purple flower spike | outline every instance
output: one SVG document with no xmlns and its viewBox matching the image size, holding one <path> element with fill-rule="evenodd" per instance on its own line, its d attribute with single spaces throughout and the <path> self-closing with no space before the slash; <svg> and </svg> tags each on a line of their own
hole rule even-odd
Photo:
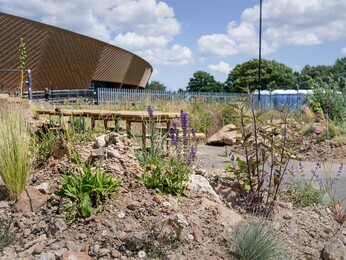
<svg viewBox="0 0 346 260">
<path fill-rule="evenodd" d="M 148 105 L 147 111 L 151 120 L 152 119 L 154 118 L 154 112 L 153 108 L 152 108 L 149 106 Z"/>
</svg>

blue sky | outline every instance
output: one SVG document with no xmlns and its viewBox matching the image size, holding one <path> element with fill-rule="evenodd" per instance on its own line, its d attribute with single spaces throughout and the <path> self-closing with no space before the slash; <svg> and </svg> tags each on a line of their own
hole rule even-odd
<svg viewBox="0 0 346 260">
<path fill-rule="evenodd" d="M 49 24 L 83 34 L 121 47 L 137 54 L 152 64 L 154 72 L 150 80 L 158 80 L 172 90 L 186 87 L 194 72 L 201 70 L 212 74 L 216 79 L 224 83 L 230 70 L 235 66 L 258 56 L 259 0 L 161 0 L 25 0 L 0 0 L 0 11 Z M 346 0 L 263 0 L 263 17 L 262 56 L 267 59 L 274 60 L 285 64 L 298 72 L 306 65 L 332 65 L 336 59 L 346 56 Z"/>
</svg>

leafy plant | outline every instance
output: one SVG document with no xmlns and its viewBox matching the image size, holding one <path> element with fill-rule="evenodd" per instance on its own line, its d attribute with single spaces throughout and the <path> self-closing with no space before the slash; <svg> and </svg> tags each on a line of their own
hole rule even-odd
<svg viewBox="0 0 346 260">
<path fill-rule="evenodd" d="M 233 236 L 233 243 L 234 251 L 240 260 L 263 260 L 278 259 L 283 256 L 283 252 L 281 242 L 281 240 L 273 234 L 265 220 L 252 220 L 244 222 L 234 233 Z"/>
<path fill-rule="evenodd" d="M 16 198 L 25 189 L 28 176 L 31 168 L 33 155 L 33 143 L 34 143 L 29 130 L 29 125 L 25 120 L 23 115 L 24 113 L 22 106 L 9 106 L 5 105 L 0 108 L 0 159 L 0 175 L 11 198 Z"/>
<path fill-rule="evenodd" d="M 321 168 L 321 164 L 317 163 L 315 167 L 311 172 L 311 176 L 308 178 L 306 178 L 303 167 L 301 163 L 299 163 L 299 170 L 297 173 L 294 168 L 292 170 L 294 177 L 292 184 L 289 186 L 288 190 L 285 194 L 288 200 L 293 202 L 296 206 L 303 206 L 303 207 L 315 204 L 322 203 L 325 194 L 325 190 L 323 185 L 322 180 L 317 173 L 317 169 Z M 301 178 L 297 178 L 298 175 Z"/>
<path fill-rule="evenodd" d="M 175 195 L 184 194 L 185 186 L 186 181 L 188 181 L 188 177 L 191 171 L 191 170 L 187 165 L 174 160 L 173 158 L 167 159 L 161 158 L 157 156 L 152 157 L 147 159 L 145 167 L 146 168 L 146 172 L 139 176 L 138 179 L 139 183 L 144 184 L 147 188 L 152 189 L 159 193 L 170 194 Z"/>
<path fill-rule="evenodd" d="M 274 114 L 280 113 L 281 119 L 278 121 L 273 118 L 264 122 L 258 118 L 260 118 L 262 111 L 256 112 L 250 97 L 250 101 L 243 101 L 229 105 L 233 121 L 242 136 L 237 140 L 237 144 L 242 152 L 243 158 L 232 159 L 231 164 L 226 167 L 226 170 L 232 173 L 235 177 L 229 177 L 230 185 L 237 195 L 236 204 L 245 206 L 246 208 L 269 215 L 272 211 L 275 203 L 278 199 L 282 181 L 286 173 L 290 172 L 287 166 L 291 156 L 293 147 L 293 139 L 288 126 L 288 118 L 289 112 L 283 108 Z"/>
<path fill-rule="evenodd" d="M 65 218 L 67 223 L 72 223 L 77 216 L 81 216 L 85 218 L 90 216 L 92 212 L 92 208 L 97 208 L 103 204 L 109 195 L 116 194 L 120 188 L 121 180 L 113 178 L 111 175 L 107 175 L 105 171 L 101 171 L 101 163 L 95 170 L 95 174 L 93 171 L 90 163 L 82 164 L 78 155 L 74 150 L 75 158 L 79 159 L 77 164 L 81 165 L 81 169 L 77 173 L 73 172 L 61 175 L 61 180 L 62 188 L 58 191 L 55 192 L 55 194 L 67 200 L 60 211 Z"/>
<path fill-rule="evenodd" d="M 5 247 L 11 244 L 11 243 L 14 239 L 14 235 L 11 230 L 9 224 L 4 222 L 4 221 L 0 219 L 0 252 L 2 252 Z"/>
<path fill-rule="evenodd" d="M 182 139 L 180 137 L 176 122 L 173 122 L 172 127 L 169 131 L 169 135 L 171 143 L 171 147 L 169 151 L 169 158 L 164 157 L 165 153 L 160 147 L 156 145 L 156 139 L 162 140 L 160 133 L 155 131 L 155 127 L 153 110 L 149 106 L 148 111 L 150 118 L 149 126 L 151 135 L 149 152 L 145 149 L 136 154 L 141 166 L 146 170 L 142 175 L 138 176 L 138 181 L 149 189 L 153 189 L 159 193 L 169 193 L 175 195 L 184 194 L 185 184 L 191 171 L 191 165 L 196 157 L 196 142 L 193 137 L 195 132 L 189 128 L 188 114 L 181 110 Z"/>
</svg>

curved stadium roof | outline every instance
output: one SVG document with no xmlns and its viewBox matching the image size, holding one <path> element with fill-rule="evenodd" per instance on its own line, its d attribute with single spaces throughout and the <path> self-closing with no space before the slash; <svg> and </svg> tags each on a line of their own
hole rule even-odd
<svg viewBox="0 0 346 260">
<path fill-rule="evenodd" d="M 152 72 L 152 67 L 147 61 L 132 53 L 120 48 L 95 39 L 52 26 L 3 13 L 0 13 L 0 69 L 7 69 L 18 70 L 19 64 L 19 50 L 20 38 L 23 38 L 26 45 L 26 52 L 27 56 L 26 60 L 25 69 L 30 69 L 32 74 L 32 85 L 33 91 L 41 91 L 51 85 L 56 89 L 87 89 L 92 82 L 100 82 L 105 84 L 109 87 L 120 88 L 144 88 Z M 9 72 L 0 72 L 0 92 L 13 92 L 19 87 L 19 73 Z"/>
</svg>

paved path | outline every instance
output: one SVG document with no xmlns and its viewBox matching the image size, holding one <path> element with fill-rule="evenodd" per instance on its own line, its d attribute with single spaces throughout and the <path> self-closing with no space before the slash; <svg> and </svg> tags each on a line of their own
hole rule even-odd
<svg viewBox="0 0 346 260">
<path fill-rule="evenodd" d="M 198 164 L 207 169 L 212 169 L 214 168 L 219 169 L 223 169 L 229 164 L 229 160 L 225 155 L 231 151 L 230 147 L 209 146 L 205 145 L 198 145 L 199 160 Z M 346 161 L 338 181 L 335 182 L 336 195 L 337 199 L 342 200 L 342 204 L 346 209 Z M 324 181 L 326 175 L 331 175 L 329 176 L 334 177 L 338 174 L 340 163 L 334 163 L 328 162 L 323 165 L 322 163 L 320 169 L 318 169 L 316 173 L 320 175 Z M 304 173 L 308 176 L 316 167 L 316 162 L 312 162 L 304 161 L 300 163 L 304 169 Z M 299 168 L 299 161 L 291 161 L 290 165 L 297 169 Z"/>
</svg>

